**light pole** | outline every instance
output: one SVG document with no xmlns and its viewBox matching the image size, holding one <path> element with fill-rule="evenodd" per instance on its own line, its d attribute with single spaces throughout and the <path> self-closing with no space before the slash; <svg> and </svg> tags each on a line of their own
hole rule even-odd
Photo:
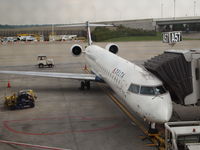
<svg viewBox="0 0 200 150">
<path fill-rule="evenodd" d="M 54 33 L 54 24 L 52 24 L 52 40 L 54 41 L 55 40 Z"/>
<path fill-rule="evenodd" d="M 161 0 L 161 18 L 163 18 L 163 1 Z"/>
<path fill-rule="evenodd" d="M 194 16 L 196 16 L 196 0 L 194 2 Z"/>
<path fill-rule="evenodd" d="M 174 20 L 175 18 L 175 12 L 176 4 L 176 0 L 174 0 Z"/>
</svg>

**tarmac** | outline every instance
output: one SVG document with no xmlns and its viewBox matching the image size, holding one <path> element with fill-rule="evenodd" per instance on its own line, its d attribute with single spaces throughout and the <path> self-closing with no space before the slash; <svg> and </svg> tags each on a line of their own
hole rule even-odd
<svg viewBox="0 0 200 150">
<path fill-rule="evenodd" d="M 130 121 L 102 90 L 97 83 L 91 83 L 91 90 L 87 90 L 83 91 L 79 90 L 80 85 L 80 81 L 62 79 L 13 75 L 0 75 L 0 95 L 1 99 L 0 104 L 0 150 L 12 150 L 53 149 L 90 150 L 128 150 L 132 149 L 137 150 L 153 150 L 157 148 L 146 146 L 151 142 L 141 140 L 140 136 L 144 135 L 135 124 Z M 70 52 L 70 47 L 75 43 L 30 43 L 18 44 L 14 44 L 0 45 L 0 70 L 46 71 L 76 73 L 84 73 L 83 69 L 85 62 L 83 56 L 77 57 L 73 57 Z M 116 43 L 120 46 L 119 55 L 129 60 L 139 64 L 152 57 L 161 53 L 167 49 L 172 49 L 169 45 L 157 41 L 155 42 L 124 42 Z M 11 111 L 6 109 L 3 104 L 5 95 L 9 95 L 22 89 L 33 89 L 37 94 L 36 106 L 34 108 Z M 174 108 L 177 113 L 175 118 L 189 120 L 193 120 L 199 118 L 200 110 L 198 106 L 189 106 L 187 107 L 174 104 Z M 37 55 L 44 54 L 54 59 L 56 66 L 52 69 L 48 68 L 40 69 L 36 66 L 37 62 Z M 200 47 L 200 41 L 185 41 L 177 44 L 172 48 L 177 49 L 197 48 Z M 2 142 L 2 140 L 16 142 L 18 142 L 18 145 L 12 143 L 8 144 Z M 11 84 L 11 89 L 6 88 L 9 80 Z M 95 43 L 104 47 L 107 43 Z M 87 43 L 79 43 L 84 47 Z"/>
</svg>

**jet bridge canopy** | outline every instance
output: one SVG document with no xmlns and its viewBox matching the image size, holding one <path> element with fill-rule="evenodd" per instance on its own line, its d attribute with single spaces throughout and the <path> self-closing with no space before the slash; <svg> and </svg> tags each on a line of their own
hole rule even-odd
<svg viewBox="0 0 200 150">
<path fill-rule="evenodd" d="M 166 51 L 162 54 L 154 57 L 144 63 L 144 67 L 155 75 L 162 80 L 165 86 L 169 91 L 172 97 L 173 101 L 180 104 L 184 104 L 184 99 L 185 97 L 193 92 L 192 79 L 191 62 L 186 61 L 185 56 L 181 53 L 171 53 Z"/>
</svg>

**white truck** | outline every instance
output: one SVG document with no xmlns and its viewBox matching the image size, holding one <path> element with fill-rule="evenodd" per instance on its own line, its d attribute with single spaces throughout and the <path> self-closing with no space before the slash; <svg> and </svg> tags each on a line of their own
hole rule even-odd
<svg viewBox="0 0 200 150">
<path fill-rule="evenodd" d="M 41 68 L 47 67 L 52 68 L 54 67 L 54 63 L 53 59 L 48 59 L 46 55 L 38 55 L 37 59 L 38 61 L 38 67 Z"/>
</svg>

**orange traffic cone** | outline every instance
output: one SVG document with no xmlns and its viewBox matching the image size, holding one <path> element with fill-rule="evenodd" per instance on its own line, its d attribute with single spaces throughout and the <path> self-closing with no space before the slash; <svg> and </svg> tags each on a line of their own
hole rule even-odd
<svg viewBox="0 0 200 150">
<path fill-rule="evenodd" d="M 84 70 L 87 70 L 87 65 L 85 63 Z"/>
<path fill-rule="evenodd" d="M 9 82 L 8 80 L 7 88 L 11 88 L 10 80 Z"/>
</svg>

